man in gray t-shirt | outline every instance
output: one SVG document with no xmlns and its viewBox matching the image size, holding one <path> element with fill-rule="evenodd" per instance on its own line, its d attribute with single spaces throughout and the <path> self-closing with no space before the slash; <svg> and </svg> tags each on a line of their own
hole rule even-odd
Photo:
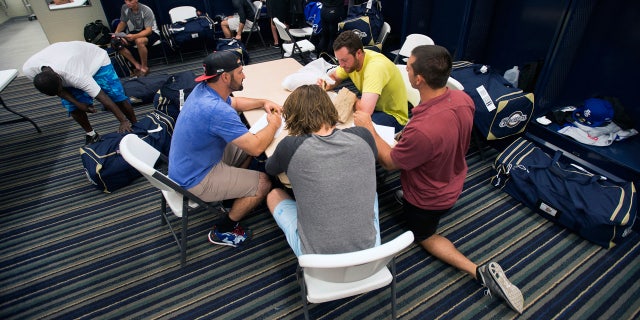
<svg viewBox="0 0 640 320">
<path fill-rule="evenodd" d="M 279 143 L 274 153 L 266 162 L 266 171 L 273 176 L 285 172 L 290 180 L 296 200 L 294 201 L 285 190 L 276 188 L 267 195 L 267 204 L 276 221 L 285 234 L 288 242 L 296 255 L 316 253 L 327 254 L 351 252 L 370 248 L 380 244 L 375 166 L 377 150 L 371 133 L 359 127 L 337 130 L 338 113 L 325 91 L 316 85 L 304 85 L 295 90 L 286 100 L 283 107 L 286 127 L 290 134 Z"/>
<path fill-rule="evenodd" d="M 148 51 L 147 47 L 156 44 L 160 39 L 160 34 L 158 29 L 153 11 L 148 6 L 138 3 L 138 0 L 124 0 L 125 4 L 122 6 L 121 11 L 120 21 L 116 28 L 115 33 L 122 33 L 128 30 L 126 36 L 120 37 L 120 41 L 115 41 L 116 50 L 132 63 L 136 69 L 134 73 L 138 76 L 145 76 L 149 71 L 147 61 Z M 140 63 L 135 59 L 127 47 L 136 46 L 140 57 Z"/>
</svg>

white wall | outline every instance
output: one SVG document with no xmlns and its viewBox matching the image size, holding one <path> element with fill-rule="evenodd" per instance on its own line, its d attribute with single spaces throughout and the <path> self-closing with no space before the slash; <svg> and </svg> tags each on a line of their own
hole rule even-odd
<svg viewBox="0 0 640 320">
<path fill-rule="evenodd" d="M 77 40 L 84 41 L 84 26 L 91 21 L 101 20 L 108 25 L 100 0 L 90 0 L 91 6 L 50 11 L 48 6 L 45 0 L 30 0 L 34 12 L 46 35 L 50 43 Z M 10 2 L 15 0 L 6 0 Z"/>
<path fill-rule="evenodd" d="M 0 0 L 0 24 L 14 17 L 19 17 L 28 16 L 29 14 L 25 6 L 21 0 Z M 6 8 L 5 6 L 6 3 Z"/>
</svg>

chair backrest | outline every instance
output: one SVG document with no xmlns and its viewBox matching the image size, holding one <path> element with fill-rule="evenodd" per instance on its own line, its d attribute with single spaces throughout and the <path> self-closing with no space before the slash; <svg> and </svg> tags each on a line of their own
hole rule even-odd
<svg viewBox="0 0 640 320">
<path fill-rule="evenodd" d="M 409 34 L 405 40 L 399 52 L 400 56 L 408 57 L 411 55 L 411 51 L 416 47 L 422 45 L 435 45 L 434 41 L 429 37 L 425 35 L 421 34 Z"/>
<path fill-rule="evenodd" d="M 155 187 L 162 191 L 162 193 L 173 212 L 178 217 L 182 217 L 182 206 L 183 196 L 188 192 L 162 172 L 155 169 L 156 162 L 161 157 L 161 153 L 143 140 L 138 136 L 134 134 L 127 134 L 121 141 L 119 145 L 120 153 L 127 163 L 128 163 L 137 170 Z M 190 200 L 194 200 L 192 196 Z"/>
<path fill-rule="evenodd" d="M 254 24 L 258 22 L 259 18 L 260 18 L 263 5 L 263 2 L 261 1 L 253 1 L 253 4 L 255 8 L 255 12 L 254 21 L 253 19 Z"/>
<path fill-rule="evenodd" d="M 455 79 L 449 76 L 446 86 L 453 90 L 464 90 L 464 86 L 458 81 Z"/>
<path fill-rule="evenodd" d="M 390 25 L 386 22 L 384 22 L 377 40 L 375 45 L 379 45 L 381 50 L 381 48 L 386 40 L 391 30 L 391 29 Z"/>
<path fill-rule="evenodd" d="M 375 274 L 387 265 L 395 256 L 398 253 L 410 245 L 414 239 L 412 231 L 407 231 L 394 239 L 379 246 L 359 251 L 339 254 L 312 254 L 300 255 L 298 258 L 298 263 L 304 270 L 305 275 L 318 279 L 330 282 L 341 283 L 359 281 L 367 278 Z"/>
<path fill-rule="evenodd" d="M 259 24 L 258 22 L 261 15 L 262 5 L 263 7 L 263 2 L 261 1 L 253 1 L 253 5 L 255 10 L 255 12 L 254 16 L 250 19 L 248 19 L 252 21 L 251 26 L 252 27 L 249 27 L 249 23 L 245 24 L 244 28 L 242 32 L 250 32 L 256 30 L 260 30 Z"/>
<path fill-rule="evenodd" d="M 408 77 L 408 73 L 406 69 L 406 65 L 397 64 L 396 66 L 399 70 L 402 76 L 403 80 L 404 81 L 407 93 L 407 99 L 413 106 L 417 106 L 419 104 L 420 100 L 420 95 L 418 90 L 412 87 Z"/>
<path fill-rule="evenodd" d="M 169 14 L 172 22 L 173 23 L 180 21 L 186 20 L 197 17 L 197 12 L 195 7 L 191 6 L 178 6 L 180 7 L 176 7 L 169 10 Z"/>
<path fill-rule="evenodd" d="M 273 18 L 274 25 L 275 25 L 278 32 L 280 38 L 284 41 L 293 41 L 292 37 L 288 32 L 286 25 L 280 21 L 277 17 Z"/>
<path fill-rule="evenodd" d="M 420 101 L 420 95 L 418 90 L 412 87 L 408 77 L 408 73 L 406 69 L 406 65 L 401 65 L 396 65 L 400 72 L 404 81 L 407 92 L 407 99 L 413 106 L 417 106 Z M 464 90 L 464 86 L 458 81 L 451 77 L 449 77 L 446 86 L 453 90 Z"/>
</svg>

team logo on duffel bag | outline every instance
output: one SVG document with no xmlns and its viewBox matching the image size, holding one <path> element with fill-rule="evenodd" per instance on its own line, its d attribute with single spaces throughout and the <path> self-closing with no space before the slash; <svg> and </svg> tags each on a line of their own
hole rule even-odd
<svg viewBox="0 0 640 320">
<path fill-rule="evenodd" d="M 499 124 L 499 127 L 503 128 L 506 127 L 512 128 L 517 126 L 522 122 L 527 121 L 528 116 L 524 114 L 520 111 L 516 111 L 510 115 L 509 116 L 502 119 Z"/>
</svg>

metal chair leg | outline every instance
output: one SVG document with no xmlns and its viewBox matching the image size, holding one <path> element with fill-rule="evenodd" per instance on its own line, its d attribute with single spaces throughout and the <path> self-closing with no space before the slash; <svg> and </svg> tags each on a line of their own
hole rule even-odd
<svg viewBox="0 0 640 320">
<path fill-rule="evenodd" d="M 180 247 L 181 251 L 181 267 L 184 267 L 186 264 L 187 239 L 188 217 L 188 199 L 184 197 L 183 204 L 183 211 L 181 219 L 182 223 L 181 237 L 180 241 L 181 241 Z"/>
<path fill-rule="evenodd" d="M 6 124 L 22 122 L 27 121 L 29 122 L 34 126 L 38 133 L 42 132 L 35 122 L 28 117 L 21 114 L 9 108 L 4 102 L 0 96 L 0 102 L 5 109 L 10 112 L 21 117 L 18 119 L 10 120 L 2 122 L 0 124 Z"/>
<path fill-rule="evenodd" d="M 394 257 L 391 262 L 392 283 L 391 284 L 391 292 L 392 318 L 394 320 L 397 318 L 396 303 L 396 268 L 395 257 Z"/>
<path fill-rule="evenodd" d="M 306 286 L 304 282 L 304 276 L 302 268 L 298 265 L 296 275 L 298 281 L 299 281 L 301 297 L 303 305 L 303 310 L 305 317 L 306 320 L 309 320 L 309 314 L 307 297 L 306 290 Z"/>
</svg>

